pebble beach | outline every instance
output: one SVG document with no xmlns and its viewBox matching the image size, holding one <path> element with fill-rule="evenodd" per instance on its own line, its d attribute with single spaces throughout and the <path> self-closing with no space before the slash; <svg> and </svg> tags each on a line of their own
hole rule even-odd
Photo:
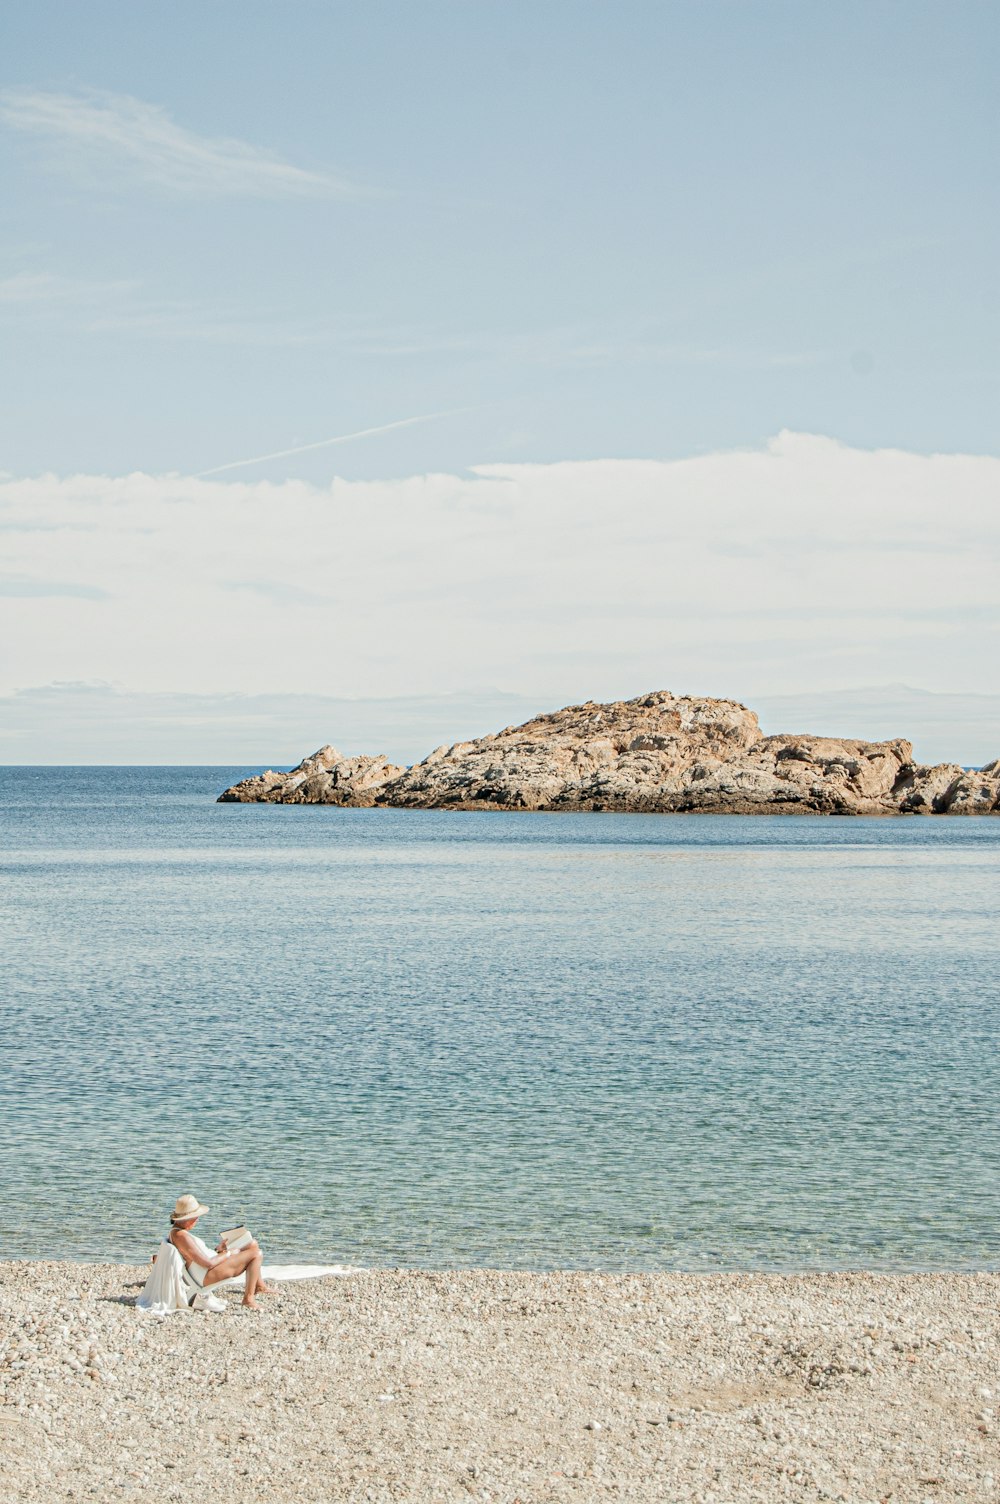
<svg viewBox="0 0 1000 1504">
<path fill-rule="evenodd" d="M 252 1314 L 231 1299 L 225 1313 L 142 1317 L 133 1304 L 149 1267 L 59 1262 L 0 1263 L 0 1459 L 5 1499 L 47 1500 L 390 1501 L 526 1504 L 607 1500 L 766 1504 L 776 1500 L 834 1500 L 870 1504 L 1000 1499 L 1000 1274 L 615 1275 L 572 1273 L 365 1271 L 282 1286 Z"/>
</svg>

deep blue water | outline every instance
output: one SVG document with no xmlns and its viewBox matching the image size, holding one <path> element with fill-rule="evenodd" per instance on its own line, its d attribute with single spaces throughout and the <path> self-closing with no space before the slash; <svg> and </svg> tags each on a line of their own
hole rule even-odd
<svg viewBox="0 0 1000 1504">
<path fill-rule="evenodd" d="M 213 797 L 246 768 L 0 769 L 0 1256 L 147 1257 L 177 1193 L 192 1190 L 212 1207 L 211 1230 L 245 1218 L 271 1253 L 383 1265 L 638 1269 L 1000 1267 L 1000 1012 L 997 999 L 1000 820 L 482 814 L 217 805 Z"/>
</svg>

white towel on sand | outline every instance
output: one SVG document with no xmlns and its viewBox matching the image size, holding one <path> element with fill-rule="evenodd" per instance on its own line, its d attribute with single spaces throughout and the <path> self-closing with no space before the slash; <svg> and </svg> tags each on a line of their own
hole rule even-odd
<svg viewBox="0 0 1000 1504">
<path fill-rule="evenodd" d="M 158 1248 L 154 1265 L 145 1285 L 136 1302 L 137 1309 L 144 1314 L 160 1316 L 195 1309 L 221 1309 L 225 1306 L 216 1293 L 224 1288 L 239 1289 L 245 1284 L 243 1275 L 196 1292 L 193 1306 L 189 1304 L 193 1288 L 185 1279 L 185 1267 L 179 1251 L 167 1238 Z M 338 1265 L 267 1265 L 262 1270 L 264 1280 L 287 1281 L 351 1273 L 349 1267 Z"/>
</svg>

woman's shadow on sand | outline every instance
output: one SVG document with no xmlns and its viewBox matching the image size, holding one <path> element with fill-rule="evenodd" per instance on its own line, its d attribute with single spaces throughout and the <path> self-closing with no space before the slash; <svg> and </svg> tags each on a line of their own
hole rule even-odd
<svg viewBox="0 0 1000 1504">
<path fill-rule="evenodd" d="M 136 1306 L 138 1295 L 132 1295 L 122 1294 L 120 1295 L 107 1295 L 98 1297 L 99 1302 L 131 1306 Z M 138 1281 L 124 1286 L 125 1290 L 141 1291 L 144 1287 L 144 1281 Z"/>
</svg>

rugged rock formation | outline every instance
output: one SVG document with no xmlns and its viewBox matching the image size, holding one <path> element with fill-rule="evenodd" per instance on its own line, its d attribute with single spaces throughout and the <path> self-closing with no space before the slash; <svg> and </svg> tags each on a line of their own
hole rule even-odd
<svg viewBox="0 0 1000 1504">
<path fill-rule="evenodd" d="M 408 772 L 405 767 L 392 764 L 383 755 L 346 758 L 333 746 L 325 745 L 286 774 L 270 770 L 241 782 L 223 793 L 218 802 L 317 803 L 363 807 L 375 804 L 375 792 Z"/>
<path fill-rule="evenodd" d="M 465 809 L 857 814 L 1000 814 L 1000 761 L 970 774 L 957 765 L 920 766 L 913 763 L 911 743 L 901 739 L 877 743 L 799 735 L 762 736 L 756 714 L 735 701 L 678 697 L 661 690 L 624 703 L 575 705 L 473 741 L 440 747 L 411 769 L 393 765 L 383 756 L 344 757 L 327 745 L 287 773 L 268 771 L 225 790 L 219 802 L 264 802 Z"/>
</svg>

